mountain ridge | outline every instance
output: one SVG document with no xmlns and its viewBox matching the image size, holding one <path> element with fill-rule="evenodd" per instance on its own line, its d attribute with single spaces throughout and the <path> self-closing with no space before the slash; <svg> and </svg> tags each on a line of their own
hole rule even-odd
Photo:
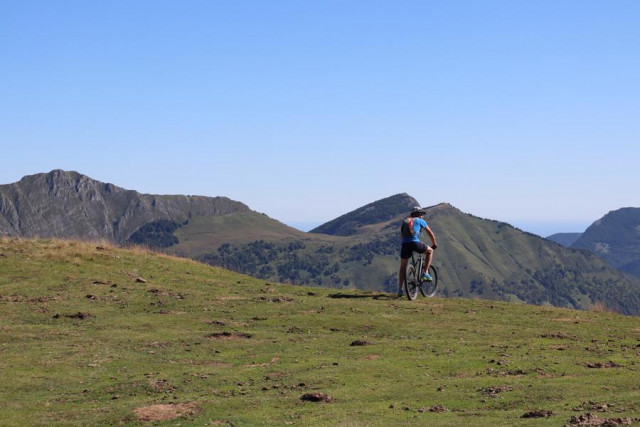
<svg viewBox="0 0 640 427">
<path fill-rule="evenodd" d="M 347 236 L 355 234 L 360 227 L 378 223 L 394 218 L 401 214 L 406 215 L 414 207 L 419 205 L 418 201 L 406 193 L 401 193 L 370 203 L 338 217 L 319 226 L 309 231 L 310 233 L 321 234 L 326 234 L 338 236 Z"/>
<path fill-rule="evenodd" d="M 142 194 L 132 190 L 127 190 L 109 183 L 101 183 L 75 171 L 68 172 L 57 169 L 50 172 L 26 176 L 16 183 L 4 185 L 0 185 L 0 232 L 8 236 L 39 237 L 73 237 L 98 239 L 106 238 L 121 244 L 126 242 L 134 232 L 146 224 L 161 220 L 171 220 L 183 223 L 193 217 L 201 216 L 220 215 L 250 211 L 245 204 L 223 197 L 215 197 L 171 195 L 154 195 Z"/>
<path fill-rule="evenodd" d="M 145 195 L 91 179 L 79 173 L 55 170 L 49 173 L 26 177 L 18 183 L 0 186 L 0 234 L 12 235 L 86 239 L 105 238 L 122 245 L 137 243 L 171 254 L 194 259 L 270 281 L 347 289 L 397 291 L 399 252 L 399 223 L 418 202 L 406 192 L 378 200 L 339 217 L 307 233 L 295 229 L 254 211 L 244 204 L 222 197 Z M 600 305 L 625 314 L 640 314 L 640 280 L 619 272 L 591 252 L 565 247 L 499 221 L 484 219 L 461 211 L 446 202 L 426 208 L 426 216 L 439 241 L 433 264 L 440 270 L 442 296 L 526 302 L 534 304 L 586 309 Z"/>
</svg>

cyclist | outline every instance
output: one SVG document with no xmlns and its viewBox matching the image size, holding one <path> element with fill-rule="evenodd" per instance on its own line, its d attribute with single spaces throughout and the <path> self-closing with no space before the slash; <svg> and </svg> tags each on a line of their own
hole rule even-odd
<svg viewBox="0 0 640 427">
<path fill-rule="evenodd" d="M 426 211 L 422 208 L 417 206 L 412 209 L 410 216 L 413 220 L 413 235 L 410 237 L 403 237 L 401 249 L 401 261 L 399 273 L 399 285 L 398 294 L 400 297 L 403 293 L 403 285 L 406 285 L 406 270 L 409 259 L 414 251 L 420 253 L 426 253 L 426 260 L 422 277 L 422 281 L 432 281 L 433 279 L 428 272 L 428 270 L 433 258 L 433 250 L 437 248 L 436 239 L 434 234 L 428 225 L 424 218 Z M 421 242 L 419 238 L 420 234 L 423 229 L 426 231 L 432 243 L 430 247 Z"/>
</svg>

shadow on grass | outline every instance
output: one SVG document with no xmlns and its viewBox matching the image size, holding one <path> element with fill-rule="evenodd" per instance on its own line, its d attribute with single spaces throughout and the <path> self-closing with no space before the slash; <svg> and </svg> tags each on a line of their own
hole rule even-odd
<svg viewBox="0 0 640 427">
<path fill-rule="evenodd" d="M 383 300 L 394 300 L 398 297 L 394 294 L 383 293 L 375 294 L 356 294 L 336 293 L 333 294 L 329 294 L 328 297 L 336 299 L 344 298 L 349 299 L 363 299 L 365 298 L 378 300 L 382 299 Z"/>
</svg>

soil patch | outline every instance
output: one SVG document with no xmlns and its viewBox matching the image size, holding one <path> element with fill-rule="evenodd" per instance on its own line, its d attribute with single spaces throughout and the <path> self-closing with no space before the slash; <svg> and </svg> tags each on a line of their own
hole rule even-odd
<svg viewBox="0 0 640 427">
<path fill-rule="evenodd" d="M 552 319 L 552 321 L 566 323 L 580 323 L 582 320 L 578 318 L 555 318 L 557 319 Z"/>
<path fill-rule="evenodd" d="M 149 381 L 151 388 L 157 391 L 173 391 L 177 390 L 177 387 L 173 386 L 165 379 L 150 379 Z"/>
<path fill-rule="evenodd" d="M 225 340 L 244 339 L 248 339 L 252 337 L 252 335 L 247 333 L 237 332 L 230 332 L 224 331 L 226 332 L 214 333 L 207 335 L 207 339 L 208 338 L 219 340 Z"/>
<path fill-rule="evenodd" d="M 205 323 L 209 325 L 220 326 L 226 326 L 226 324 L 224 321 L 216 320 L 211 320 L 209 321 L 205 321 Z"/>
<path fill-rule="evenodd" d="M 262 363 L 256 363 L 244 365 L 246 367 L 268 367 L 278 362 L 280 359 L 280 358 L 276 356 L 272 358 L 270 362 Z"/>
<path fill-rule="evenodd" d="M 322 402 L 329 403 L 334 401 L 334 400 L 330 395 L 323 393 L 317 392 L 313 392 L 315 393 L 306 393 L 299 398 L 303 401 L 318 402 Z"/>
<path fill-rule="evenodd" d="M 162 421 L 175 419 L 181 417 L 195 414 L 200 411 L 200 407 L 195 403 L 185 403 L 181 404 L 159 404 L 138 408 L 134 410 L 140 421 Z"/>
<path fill-rule="evenodd" d="M 605 363 L 598 362 L 594 363 L 586 363 L 584 366 L 588 367 L 586 368 L 598 369 L 611 368 L 622 367 L 622 365 L 620 365 L 612 361 Z"/>
<path fill-rule="evenodd" d="M 232 363 L 218 361 L 204 360 L 182 359 L 184 360 L 178 360 L 178 362 L 185 363 L 195 366 L 212 366 L 229 367 L 233 367 Z"/>
<path fill-rule="evenodd" d="M 273 372 L 268 374 L 270 375 L 265 376 L 265 380 L 277 380 L 287 376 L 287 373 L 283 371 L 279 371 L 281 372 Z"/>
<path fill-rule="evenodd" d="M 587 410 L 590 411 L 603 412 L 607 412 L 611 409 L 610 408 L 614 406 L 606 403 L 600 404 L 602 403 L 597 403 L 590 401 L 588 402 L 584 402 L 579 406 L 573 409 L 575 411 L 583 411 Z"/>
<path fill-rule="evenodd" d="M 77 312 L 79 313 L 71 314 L 63 314 L 65 315 L 56 314 L 52 317 L 56 319 L 63 317 L 75 319 L 80 319 L 82 320 L 91 317 L 91 314 L 86 312 Z"/>
<path fill-rule="evenodd" d="M 368 341 L 360 340 L 355 340 L 349 345 L 352 346 L 365 346 L 372 345 L 372 343 Z"/>
<path fill-rule="evenodd" d="M 550 417 L 555 414 L 554 413 L 553 411 L 545 410 L 537 410 L 529 412 L 523 414 L 521 418 L 545 418 Z"/>
<path fill-rule="evenodd" d="M 539 337 L 543 338 L 562 339 L 575 340 L 579 339 L 577 337 L 571 334 L 564 333 L 562 332 L 557 332 L 559 333 L 555 333 L 543 334 Z"/>
<path fill-rule="evenodd" d="M 513 387 L 509 386 L 502 386 L 498 387 L 489 387 L 482 389 L 482 393 L 490 397 L 497 397 L 497 395 L 503 392 L 513 391 L 514 389 Z"/>
<path fill-rule="evenodd" d="M 293 302 L 294 300 L 293 298 L 285 296 L 277 296 L 279 297 L 274 297 L 270 298 L 266 297 L 261 297 L 257 298 L 258 301 L 271 302 L 277 303 L 286 302 Z"/>
<path fill-rule="evenodd" d="M 418 412 L 422 412 L 441 413 L 448 412 L 449 410 L 443 406 L 441 405 L 435 405 L 437 406 L 430 407 L 426 407 L 418 409 Z"/>
<path fill-rule="evenodd" d="M 588 413 L 577 416 L 572 416 L 569 422 L 569 425 L 574 426 L 601 426 L 610 427 L 620 425 L 631 425 L 640 422 L 640 418 L 603 418 L 596 415 L 592 413 Z"/>
<path fill-rule="evenodd" d="M 162 290 L 155 288 L 153 288 L 146 291 L 149 293 L 151 293 L 158 296 L 164 296 L 179 299 L 185 299 L 187 295 L 180 293 L 175 293 L 170 291 Z"/>
</svg>

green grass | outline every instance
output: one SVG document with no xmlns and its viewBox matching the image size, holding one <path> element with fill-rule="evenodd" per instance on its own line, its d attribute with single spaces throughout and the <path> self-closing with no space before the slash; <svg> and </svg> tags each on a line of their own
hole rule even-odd
<svg viewBox="0 0 640 427">
<path fill-rule="evenodd" d="M 189 261 L 139 250 L 122 250 L 98 243 L 0 239 L 0 372 L 4 373 L 0 397 L 1 425 L 77 425 L 144 424 L 137 409 L 150 407 L 146 414 L 158 414 L 163 407 L 183 416 L 155 422 L 159 425 L 283 425 L 566 425 L 573 417 L 591 412 L 602 418 L 640 418 L 640 384 L 637 380 L 640 367 L 640 320 L 607 312 L 581 311 L 477 300 L 433 298 L 410 301 L 379 292 L 342 291 L 274 284 Z M 330 394 L 332 402 L 317 403 L 300 400 L 307 393 Z M 547 418 L 521 418 L 534 409 L 554 412 Z M 350 345 L 358 339 L 368 345 Z"/>
<path fill-rule="evenodd" d="M 166 250 L 167 253 L 183 253 L 194 256 L 209 252 L 215 252 L 220 245 L 227 242 L 242 243 L 247 243 L 257 240 L 278 241 L 278 242 L 294 240 L 311 239 L 308 234 L 287 226 L 264 215 L 253 212 L 236 213 L 238 214 L 197 217 L 190 220 L 188 224 L 180 228 L 175 232 L 175 236 L 179 239 L 180 243 Z M 312 235 L 313 240 L 331 241 L 336 240 L 329 236 L 321 236 L 317 237 Z"/>
</svg>

